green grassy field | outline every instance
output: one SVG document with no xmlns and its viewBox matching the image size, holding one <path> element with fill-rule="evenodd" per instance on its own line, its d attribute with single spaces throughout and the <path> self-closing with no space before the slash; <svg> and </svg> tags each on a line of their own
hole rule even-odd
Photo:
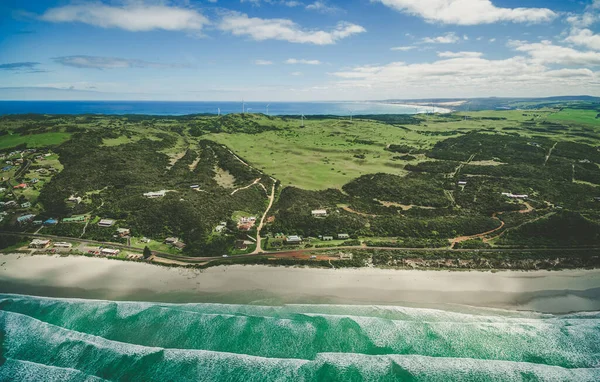
<svg viewBox="0 0 600 382">
<path fill-rule="evenodd" d="M 556 113 L 550 115 L 547 119 L 548 121 L 565 123 L 568 124 L 581 124 L 593 126 L 600 126 L 600 119 L 596 118 L 599 114 L 597 111 L 593 110 L 564 109 Z"/>
<path fill-rule="evenodd" d="M 14 134 L 0 137 L 0 150 L 17 146 L 22 144 L 26 144 L 28 148 L 34 148 L 52 146 L 62 143 L 70 138 L 71 134 L 60 132 L 48 132 L 50 133 L 35 134 L 22 136 Z"/>
</svg>

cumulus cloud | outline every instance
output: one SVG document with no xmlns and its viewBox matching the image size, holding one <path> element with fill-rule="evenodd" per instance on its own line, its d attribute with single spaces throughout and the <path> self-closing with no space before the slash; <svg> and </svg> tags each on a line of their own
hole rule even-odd
<svg viewBox="0 0 600 382">
<path fill-rule="evenodd" d="M 58 23 L 69 22 L 78 22 L 105 28 L 118 28 L 130 31 L 149 31 L 159 29 L 171 31 L 181 30 L 192 31 L 199 31 L 210 22 L 205 16 L 193 9 L 161 4 L 145 4 L 141 2 L 128 2 L 121 5 L 109 5 L 98 3 L 75 5 L 68 5 L 49 9 L 39 17 L 45 21 Z"/>
<path fill-rule="evenodd" d="M 488 24 L 498 22 L 524 22 L 531 23 L 546 22 L 551 20 L 557 16 L 552 10 L 545 8 L 504 8 L 495 6 L 490 0 L 374 0 L 401 12 L 421 17 L 430 22 L 438 22 L 446 24 L 467 25 Z"/>
<path fill-rule="evenodd" d="M 439 36 L 435 37 L 426 37 L 421 39 L 422 44 L 423 43 L 432 44 L 450 44 L 459 42 L 461 39 L 456 33 L 452 32 Z"/>
<path fill-rule="evenodd" d="M 580 65 L 587 66 L 595 66 L 600 65 L 600 52 L 586 51 L 580 51 L 572 48 L 556 45 L 550 41 L 546 40 L 536 43 L 531 43 L 523 41 L 512 41 L 508 42 L 508 46 L 513 48 L 517 51 L 526 53 L 531 57 L 530 61 L 541 64 L 556 64 L 574 66 Z"/>
<path fill-rule="evenodd" d="M 76 55 L 74 56 L 65 56 L 52 58 L 54 61 L 65 66 L 80 68 L 105 69 L 143 68 L 180 68 L 185 67 L 185 65 L 177 64 L 165 64 L 133 59 L 110 57 L 87 56 L 83 55 Z"/>
<path fill-rule="evenodd" d="M 325 1 L 316 1 L 308 5 L 304 8 L 307 10 L 316 11 L 322 13 L 334 13 L 339 11 L 339 8 L 332 6 L 328 5 Z"/>
<path fill-rule="evenodd" d="M 572 30 L 570 35 L 564 40 L 570 43 L 586 47 L 590 49 L 596 50 L 600 50 L 600 34 L 594 34 L 590 29 Z"/>
<path fill-rule="evenodd" d="M 322 63 L 318 60 L 314 60 L 300 59 L 290 58 L 285 61 L 286 64 L 298 64 L 315 65 L 319 65 Z"/>
<path fill-rule="evenodd" d="M 232 34 L 238 36 L 248 36 L 253 39 L 258 41 L 271 40 L 269 39 L 286 41 L 294 43 L 305 43 L 319 45 L 327 45 L 334 44 L 340 40 L 356 34 L 362 33 L 366 31 L 362 26 L 345 22 L 338 23 L 334 29 L 328 31 L 304 29 L 300 26 L 292 21 L 287 19 L 266 19 L 255 17 L 249 17 L 245 14 L 234 12 L 227 14 L 223 17 L 218 25 L 218 29 Z"/>
<path fill-rule="evenodd" d="M 431 89 L 435 86 L 435 94 L 440 97 L 456 97 L 462 94 L 476 96 L 532 94 L 532 92 L 562 94 L 569 91 L 578 93 L 596 90 L 600 84 L 600 74 L 589 69 L 565 69 L 553 70 L 531 58 L 518 56 L 506 59 L 492 60 L 469 54 L 460 57 L 443 58 L 434 62 L 411 64 L 400 62 L 393 62 L 385 65 L 361 66 L 332 73 L 337 80 L 332 85 L 345 90 L 349 93 L 354 89 L 364 95 L 373 94 L 390 97 L 401 97 L 405 94 L 431 96 Z M 403 89 L 400 94 L 397 89 Z"/>
</svg>

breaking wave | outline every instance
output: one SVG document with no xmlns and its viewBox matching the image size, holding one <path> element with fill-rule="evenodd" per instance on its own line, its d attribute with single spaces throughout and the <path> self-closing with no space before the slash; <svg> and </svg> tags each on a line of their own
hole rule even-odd
<svg viewBox="0 0 600 382">
<path fill-rule="evenodd" d="M 169 380 L 230 381 L 342 380 L 347 381 L 465 380 L 482 381 L 504 380 L 600 381 L 600 312 L 579 313 L 559 316 L 546 314 L 470 308 L 460 312 L 388 306 L 300 305 L 268 306 L 208 304 L 174 304 L 43 298 L 15 295 L 0 295 L 0 380 L 91 381 L 116 380 L 163 381 Z"/>
</svg>

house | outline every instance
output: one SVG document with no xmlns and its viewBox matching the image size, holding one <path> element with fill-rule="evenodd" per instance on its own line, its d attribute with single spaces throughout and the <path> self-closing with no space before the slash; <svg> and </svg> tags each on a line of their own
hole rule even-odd
<svg viewBox="0 0 600 382">
<path fill-rule="evenodd" d="M 321 209 L 317 210 L 312 210 L 311 213 L 313 217 L 326 217 L 327 215 L 327 210 Z"/>
<path fill-rule="evenodd" d="M 269 216 L 268 218 L 267 216 L 266 222 L 269 223 L 273 223 L 275 220 L 275 216 Z"/>
<path fill-rule="evenodd" d="M 0 193 L 7 191 L 6 190 L 6 188 L 4 188 L 0 187 Z"/>
<path fill-rule="evenodd" d="M 340 252 L 338 255 L 340 260 L 351 260 L 353 256 L 352 253 L 344 253 Z"/>
<path fill-rule="evenodd" d="M 110 256 L 115 256 L 119 254 L 120 252 L 120 250 L 116 249 L 103 248 L 101 251 L 102 256 L 103 255 Z"/>
<path fill-rule="evenodd" d="M 173 245 L 178 242 L 179 242 L 179 238 L 173 237 L 169 237 L 164 240 L 165 245 L 166 244 Z"/>
<path fill-rule="evenodd" d="M 58 220 L 52 218 L 45 220 L 43 224 L 47 226 L 50 225 L 56 225 L 58 224 Z"/>
<path fill-rule="evenodd" d="M 244 240 L 236 240 L 235 243 L 235 249 L 238 250 L 245 250 L 249 247 L 248 246 Z"/>
<path fill-rule="evenodd" d="M 72 244 L 67 242 L 57 242 L 52 246 L 55 248 L 72 248 Z"/>
<path fill-rule="evenodd" d="M 198 189 L 199 187 L 199 185 L 191 185 L 190 188 L 193 189 Z"/>
<path fill-rule="evenodd" d="M 215 227 L 215 231 L 218 233 L 222 233 L 226 228 L 226 225 L 220 224 Z"/>
<path fill-rule="evenodd" d="M 22 203 L 21 206 L 23 208 L 29 208 L 33 205 L 29 202 L 24 202 L 26 203 Z"/>
<path fill-rule="evenodd" d="M 86 216 L 82 215 L 81 216 L 77 216 L 68 218 L 63 218 L 62 221 L 64 223 L 82 223 L 86 221 Z"/>
<path fill-rule="evenodd" d="M 597 202 L 600 202 L 600 197 L 596 197 L 593 199 Z"/>
<path fill-rule="evenodd" d="M 241 217 L 239 220 L 239 222 L 243 224 L 246 223 L 255 223 L 256 221 L 256 217 Z"/>
<path fill-rule="evenodd" d="M 149 238 L 145 237 L 143 237 L 140 241 L 143 243 L 150 243 L 151 240 Z"/>
<path fill-rule="evenodd" d="M 51 241 L 46 239 L 33 239 L 29 245 L 29 248 L 42 249 L 46 248 L 50 245 Z"/>
<path fill-rule="evenodd" d="M 35 215 L 31 214 L 26 214 L 28 215 L 23 215 L 17 218 L 17 222 L 20 224 L 25 224 L 30 222 L 34 219 Z"/>
<path fill-rule="evenodd" d="M 172 244 L 172 245 L 175 249 L 182 250 L 186 247 L 186 246 L 187 245 L 182 242 L 178 241 L 178 242 Z"/>
<path fill-rule="evenodd" d="M 467 183 L 466 181 L 458 181 L 458 185 L 460 186 L 464 186 L 468 184 Z"/>
<path fill-rule="evenodd" d="M 349 239 L 349 234 L 343 233 L 339 233 L 338 235 L 337 233 L 337 238 L 341 240 Z"/>
<path fill-rule="evenodd" d="M 163 197 L 165 196 L 167 191 L 165 190 L 159 190 L 161 191 L 151 192 L 147 192 L 142 195 L 148 198 L 158 198 Z"/>
<path fill-rule="evenodd" d="M 38 178 L 35 178 L 31 179 L 30 183 L 33 184 L 35 184 L 39 182 L 39 179 Z"/>
<path fill-rule="evenodd" d="M 15 186 L 14 185 L 13 189 L 23 189 L 27 188 L 27 184 L 23 183 L 20 184 Z"/>
<path fill-rule="evenodd" d="M 322 239 L 324 241 L 331 241 L 333 240 L 333 236 L 323 236 Z"/>
<path fill-rule="evenodd" d="M 299 244 L 302 242 L 302 238 L 300 236 L 294 235 L 289 235 L 291 236 L 287 236 L 285 240 L 287 244 Z"/>
<path fill-rule="evenodd" d="M 513 199 L 527 199 L 528 197 L 528 195 L 521 194 L 503 193 L 501 194 L 504 196 L 506 196 Z"/>
<path fill-rule="evenodd" d="M 130 229 L 126 228 L 118 228 L 116 231 L 119 236 L 122 237 L 129 236 L 130 234 Z"/>
<path fill-rule="evenodd" d="M 115 220 L 109 219 L 102 219 L 98 222 L 98 226 L 106 228 L 109 227 L 113 226 L 115 224 Z"/>
<path fill-rule="evenodd" d="M 3 204 L 4 208 L 9 208 L 16 207 L 18 205 L 16 201 L 12 200 L 11 201 L 5 202 Z"/>
<path fill-rule="evenodd" d="M 241 231 L 250 231 L 254 225 L 253 223 L 246 223 L 238 225 L 238 229 Z"/>
<path fill-rule="evenodd" d="M 77 204 L 81 203 L 82 199 L 81 197 L 77 197 L 72 195 L 67 200 L 68 203 Z"/>
</svg>

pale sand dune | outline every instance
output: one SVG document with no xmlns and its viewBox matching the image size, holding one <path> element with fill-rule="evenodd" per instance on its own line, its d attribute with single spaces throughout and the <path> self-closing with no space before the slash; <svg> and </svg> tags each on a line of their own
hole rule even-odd
<svg viewBox="0 0 600 382">
<path fill-rule="evenodd" d="M 28 256 L 10 254 L 0 256 L 0 292 L 31 294 L 44 296 L 184 302 L 291 303 L 316 303 L 385 304 L 389 305 L 416 304 L 420 305 L 459 304 L 516 309 L 529 309 L 551 312 L 563 312 L 577 310 L 600 310 L 600 270 L 579 270 L 555 272 L 542 271 L 530 272 L 467 272 L 370 269 L 323 269 L 256 266 L 238 266 L 218 267 L 201 270 L 169 268 L 146 264 L 86 257 Z"/>
</svg>

